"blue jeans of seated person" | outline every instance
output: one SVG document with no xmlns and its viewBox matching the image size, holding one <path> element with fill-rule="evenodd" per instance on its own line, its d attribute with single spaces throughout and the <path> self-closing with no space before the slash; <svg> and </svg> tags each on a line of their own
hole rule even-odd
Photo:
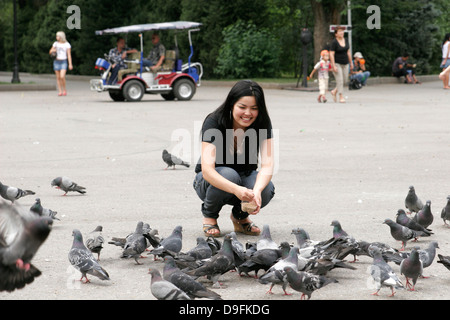
<svg viewBox="0 0 450 320">
<path fill-rule="evenodd" d="M 351 75 L 351 79 L 357 79 L 362 85 L 366 85 L 366 82 L 369 77 L 370 77 L 371 73 L 368 71 L 363 71 L 362 73 L 358 73 L 358 74 Z"/>
<path fill-rule="evenodd" d="M 213 186 L 203 178 L 202 172 L 199 172 L 194 179 L 193 186 L 199 197 L 203 202 L 201 209 L 202 213 L 205 218 L 209 218 L 218 219 L 220 211 L 224 205 L 233 205 L 232 212 L 234 218 L 240 220 L 247 218 L 249 214 L 241 210 L 241 200 L 234 195 L 235 194 L 228 193 Z M 253 190 L 258 172 L 254 170 L 249 173 L 239 173 L 233 169 L 228 167 L 216 167 L 216 171 L 222 176 L 228 180 L 234 183 Z M 261 208 L 265 207 L 273 197 L 275 193 L 274 183 L 270 182 L 261 193 Z"/>
<path fill-rule="evenodd" d="M 142 59 L 142 63 L 144 68 L 147 67 L 151 67 L 155 65 L 153 62 L 147 59 Z"/>
</svg>

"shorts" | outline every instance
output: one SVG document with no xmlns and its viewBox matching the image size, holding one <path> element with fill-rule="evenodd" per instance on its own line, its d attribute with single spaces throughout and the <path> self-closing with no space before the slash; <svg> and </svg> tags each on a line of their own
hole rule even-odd
<svg viewBox="0 0 450 320">
<path fill-rule="evenodd" d="M 328 78 L 320 78 L 318 79 L 319 83 L 319 87 L 320 95 L 325 95 L 328 90 Z"/>
<path fill-rule="evenodd" d="M 450 66 L 450 59 L 447 59 L 446 63 L 444 65 L 444 59 L 443 59 L 441 64 L 440 67 L 441 69 L 445 69 L 446 68 L 449 66 Z"/>
<path fill-rule="evenodd" d="M 53 65 L 53 67 L 54 71 L 67 70 L 68 66 L 67 60 L 54 60 Z"/>
</svg>

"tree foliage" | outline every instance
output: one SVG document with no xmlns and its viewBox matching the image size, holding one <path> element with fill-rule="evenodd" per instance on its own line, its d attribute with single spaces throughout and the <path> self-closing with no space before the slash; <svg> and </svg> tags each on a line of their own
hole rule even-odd
<svg viewBox="0 0 450 320">
<path fill-rule="evenodd" d="M 239 25 L 238 20 L 251 26 L 252 32 L 240 32 L 239 37 L 245 36 L 246 57 L 273 62 L 276 71 L 267 72 L 274 75 L 281 74 L 297 75 L 302 49 L 300 34 L 302 28 L 307 27 L 314 33 L 314 45 L 309 47 L 310 69 L 317 58 L 317 54 L 332 37 L 328 30 L 329 24 L 347 23 L 347 0 L 194 0 L 129 0 L 125 1 L 87 0 L 16 0 L 18 4 L 18 57 L 21 72 L 44 73 L 53 73 L 48 51 L 55 40 L 55 33 L 60 30 L 65 32 L 72 47 L 74 69 L 73 74 L 95 74 L 94 64 L 97 57 L 101 57 L 115 45 L 116 36 L 96 36 L 95 30 L 132 24 L 181 20 L 195 21 L 203 23 L 201 31 L 191 34 L 195 49 L 193 59 L 203 64 L 205 78 L 223 77 L 226 59 L 230 68 L 226 76 L 242 74 L 241 62 L 235 61 L 236 70 L 232 70 L 232 56 L 229 48 L 235 45 L 229 36 Z M 418 73 L 439 72 L 442 38 L 450 29 L 447 14 L 450 10 L 450 2 L 446 0 L 352 0 L 353 50 L 363 52 L 369 67 L 375 76 L 391 75 L 390 66 L 393 60 L 404 51 L 408 51 L 411 57 L 418 65 Z M 13 38 L 13 0 L 0 0 L 0 70 L 12 70 L 14 61 Z M 378 5 L 381 10 L 381 29 L 367 29 L 366 22 L 369 16 L 365 10 L 369 5 Z M 69 29 L 66 22 L 70 15 L 66 9 L 71 5 L 77 5 L 81 11 L 81 29 Z M 187 60 L 190 53 L 186 34 L 177 36 L 181 59 Z M 169 49 L 174 45 L 173 38 L 174 32 L 162 32 L 162 41 Z M 130 34 L 126 39 L 130 47 L 139 47 L 139 39 L 136 34 Z M 254 77 L 266 73 L 253 66 L 245 77 Z M 146 55 L 151 48 L 150 35 L 144 35 L 144 51 Z M 235 50 L 245 50 L 240 47 Z"/>
</svg>

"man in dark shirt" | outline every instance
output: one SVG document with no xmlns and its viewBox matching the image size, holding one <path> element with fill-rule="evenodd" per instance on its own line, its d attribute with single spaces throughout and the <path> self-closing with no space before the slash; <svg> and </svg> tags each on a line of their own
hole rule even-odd
<svg viewBox="0 0 450 320">
<path fill-rule="evenodd" d="M 166 50 L 164 46 L 160 41 L 160 37 L 158 33 L 157 34 L 156 32 L 152 34 L 152 39 L 153 47 L 148 56 L 147 59 L 143 59 L 143 66 L 149 68 L 153 71 L 159 69 L 159 68 L 162 64 L 165 58 Z"/>
<path fill-rule="evenodd" d="M 417 79 L 415 75 L 415 70 L 414 70 L 416 66 L 415 64 L 408 64 L 407 61 L 409 58 L 409 54 L 405 53 L 402 56 L 397 58 L 394 62 L 392 66 L 392 70 L 393 76 L 397 77 L 401 77 L 404 76 L 405 78 L 405 83 L 420 83 Z"/>
<path fill-rule="evenodd" d="M 135 49 L 131 49 L 126 46 L 124 38 L 118 36 L 117 41 L 117 46 L 109 51 L 109 58 L 111 59 L 112 65 L 111 74 L 109 79 L 108 84 L 114 84 L 116 83 L 119 71 L 121 69 L 128 68 L 124 61 L 128 53 L 132 53 L 139 52 Z"/>
</svg>

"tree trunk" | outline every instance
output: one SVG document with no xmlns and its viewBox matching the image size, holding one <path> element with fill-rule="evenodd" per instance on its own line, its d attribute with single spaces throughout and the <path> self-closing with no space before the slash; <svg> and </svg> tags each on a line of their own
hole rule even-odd
<svg viewBox="0 0 450 320">
<path fill-rule="evenodd" d="M 347 1 L 341 0 L 332 0 L 324 1 L 326 0 L 319 1 L 315 0 L 311 0 L 311 6 L 313 11 L 314 19 L 314 30 L 313 34 L 314 38 L 314 61 L 318 61 L 320 58 L 320 52 L 327 47 L 327 46 L 334 38 L 334 34 L 329 32 L 329 26 L 333 24 L 338 25 L 341 23 L 341 13 L 345 6 Z"/>
</svg>

